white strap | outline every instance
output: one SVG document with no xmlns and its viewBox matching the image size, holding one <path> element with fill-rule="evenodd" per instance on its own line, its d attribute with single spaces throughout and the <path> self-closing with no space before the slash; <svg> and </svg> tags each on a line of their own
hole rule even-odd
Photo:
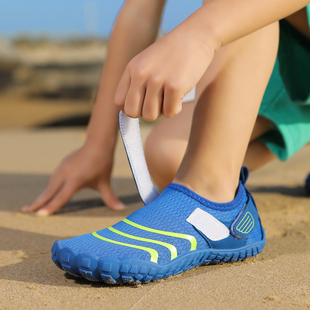
<svg viewBox="0 0 310 310">
<path fill-rule="evenodd" d="M 188 222 L 198 229 L 200 231 L 208 238 L 212 241 L 217 241 L 222 240 L 226 238 L 230 235 L 229 230 L 225 225 L 209 213 L 197 207 L 194 211 L 186 220 Z"/>
<path fill-rule="evenodd" d="M 195 99 L 195 95 L 196 87 L 195 87 L 182 99 L 182 103 L 191 102 L 189 101 L 194 101 Z"/>
<path fill-rule="evenodd" d="M 127 116 L 120 110 L 119 117 L 119 125 L 120 131 L 124 145 L 125 149 L 132 172 L 139 194 L 144 204 L 148 204 L 158 197 L 159 193 L 155 187 L 151 179 L 146 162 L 143 149 L 140 132 L 139 119 L 134 119 Z M 191 101 L 195 99 L 195 88 L 187 94 L 181 102 L 186 102 Z"/>
<path fill-rule="evenodd" d="M 159 193 L 155 187 L 151 179 L 146 162 L 143 149 L 141 138 L 139 122 L 138 118 L 134 119 L 127 116 L 121 111 L 119 114 L 119 125 L 120 131 L 124 145 L 125 149 L 135 182 L 140 196 L 144 204 L 148 204 L 158 197 Z"/>
</svg>

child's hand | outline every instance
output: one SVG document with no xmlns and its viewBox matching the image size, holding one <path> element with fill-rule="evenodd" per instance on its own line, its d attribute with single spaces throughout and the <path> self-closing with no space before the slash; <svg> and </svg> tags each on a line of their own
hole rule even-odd
<svg viewBox="0 0 310 310">
<path fill-rule="evenodd" d="M 112 166 L 112 155 L 108 156 L 103 152 L 86 145 L 81 148 L 63 160 L 63 161 L 51 177 L 49 184 L 42 194 L 32 203 L 22 208 L 22 212 L 33 212 L 38 210 L 37 215 L 45 216 L 53 213 L 60 208 L 79 190 L 83 188 L 92 188 L 96 190 L 100 193 L 103 200 L 108 207 L 114 210 L 123 210 L 126 208 L 117 198 L 114 194 L 110 185 L 110 181 Z"/>
<path fill-rule="evenodd" d="M 214 49 L 208 47 L 189 33 L 180 33 L 180 31 L 176 31 L 170 33 L 149 47 L 130 61 L 126 69 L 118 86 L 115 98 L 116 105 L 127 115 L 134 118 L 138 117 L 142 117 L 146 120 L 153 121 L 162 115 L 166 117 L 172 117 L 179 113 L 182 108 L 181 101 L 186 94 L 195 86 L 202 76 L 213 59 Z"/>
</svg>

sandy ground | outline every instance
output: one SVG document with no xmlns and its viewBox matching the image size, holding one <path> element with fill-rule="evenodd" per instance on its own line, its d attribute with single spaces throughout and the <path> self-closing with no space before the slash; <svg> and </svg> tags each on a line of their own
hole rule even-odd
<svg viewBox="0 0 310 310">
<path fill-rule="evenodd" d="M 20 207 L 34 199 L 47 184 L 49 175 L 63 157 L 83 143 L 86 133 L 82 130 L 24 130 L 4 130 L 0 131 L 0 294 L 0 309 L 108 309 L 289 309 L 310 308 L 310 198 L 305 197 L 303 186 L 305 176 L 310 170 L 310 147 L 303 150 L 286 163 L 275 162 L 252 174 L 248 183 L 256 199 L 268 241 L 263 253 L 256 257 L 242 262 L 199 267 L 184 274 L 162 281 L 134 287 L 126 286 L 109 286 L 75 278 L 58 269 L 53 263 L 50 257 L 50 249 L 54 241 L 98 230 L 113 224 L 142 206 L 135 188 L 121 143 L 117 147 L 113 186 L 116 192 L 128 206 L 128 210 L 121 213 L 112 212 L 103 206 L 96 192 L 85 190 L 76 195 L 71 203 L 56 215 L 44 218 L 21 214 Z M 150 129 L 146 126 L 143 130 L 144 137 Z"/>
<path fill-rule="evenodd" d="M 0 94 L 0 129 L 4 129 L 6 130 L 40 125 L 52 122 L 61 119 L 76 116 L 84 115 L 91 112 L 92 107 L 90 100 L 83 100 L 79 101 L 75 100 L 53 100 L 38 98 L 28 98 L 22 95 L 12 91 L 8 91 Z"/>
</svg>

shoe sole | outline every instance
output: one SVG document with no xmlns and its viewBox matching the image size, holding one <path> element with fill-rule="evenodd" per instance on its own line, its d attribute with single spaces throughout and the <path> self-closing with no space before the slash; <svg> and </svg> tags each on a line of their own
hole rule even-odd
<svg viewBox="0 0 310 310">
<path fill-rule="evenodd" d="M 60 269 L 64 270 L 74 276 L 81 277 L 91 281 L 100 281 L 109 284 L 139 284 L 167 278 L 181 273 L 196 267 L 200 265 L 214 263 L 224 263 L 240 261 L 258 255 L 262 250 L 266 243 L 265 233 L 263 230 L 263 237 L 262 241 L 255 243 L 236 249 L 209 249 L 192 251 L 182 255 L 163 265 L 161 265 L 151 262 L 133 258 L 128 258 L 120 259 L 109 257 L 103 257 L 99 258 L 90 254 L 78 254 L 68 248 L 61 248 L 59 240 L 55 242 L 52 248 L 52 258 L 54 262 Z"/>
</svg>

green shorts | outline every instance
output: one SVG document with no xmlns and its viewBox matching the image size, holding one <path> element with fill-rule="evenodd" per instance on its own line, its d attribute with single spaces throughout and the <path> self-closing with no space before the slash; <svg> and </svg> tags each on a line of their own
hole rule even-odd
<svg viewBox="0 0 310 310">
<path fill-rule="evenodd" d="M 281 160 L 286 160 L 310 141 L 310 42 L 286 21 L 282 20 L 280 23 L 280 41 L 277 59 L 260 107 L 259 114 L 268 119 L 274 124 L 274 129 L 263 135 L 257 140 L 262 142 Z M 310 5 L 308 5 L 308 19 L 310 16 Z"/>
</svg>

